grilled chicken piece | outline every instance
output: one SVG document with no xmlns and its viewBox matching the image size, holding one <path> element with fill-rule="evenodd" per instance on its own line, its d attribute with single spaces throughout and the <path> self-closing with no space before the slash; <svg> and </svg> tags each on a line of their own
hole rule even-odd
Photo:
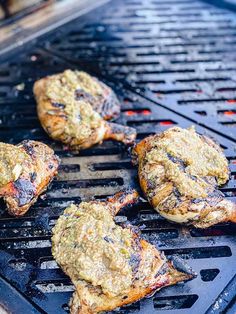
<svg viewBox="0 0 236 314">
<path fill-rule="evenodd" d="M 88 148 L 107 139 L 111 139 L 123 142 L 126 144 L 132 144 L 136 137 L 136 131 L 132 128 L 105 121 L 115 117 L 120 113 L 120 105 L 113 91 L 107 86 L 93 77 L 83 72 L 67 70 L 62 73 L 47 77 L 37 81 L 34 85 L 34 93 L 36 98 L 38 115 L 42 126 L 47 133 L 54 139 L 62 142 L 68 145 L 72 149 L 77 151 Z"/>
<path fill-rule="evenodd" d="M 236 222 L 236 205 L 230 201 L 226 200 L 221 192 L 217 190 L 217 186 L 226 183 L 229 178 L 229 172 L 228 163 L 220 147 L 208 137 L 197 134 L 194 128 L 186 129 L 182 129 L 178 127 L 173 127 L 162 133 L 148 137 L 137 144 L 134 149 L 134 158 L 139 165 L 139 178 L 141 187 L 151 204 L 161 215 L 170 220 L 179 223 L 187 223 L 199 228 L 205 228 L 221 222 Z"/>
<path fill-rule="evenodd" d="M 138 197 L 137 192 L 133 191 L 128 191 L 125 193 L 121 192 L 106 201 L 97 201 L 83 202 L 78 205 L 72 205 L 67 208 L 57 222 L 53 229 L 52 246 L 52 252 L 55 259 L 65 272 L 71 279 L 75 287 L 75 291 L 70 305 L 72 314 L 80 314 L 95 313 L 112 310 L 120 306 L 134 302 L 149 294 L 166 286 L 175 284 L 178 282 L 191 279 L 194 275 L 190 272 L 180 271 L 174 268 L 171 262 L 167 261 L 164 255 L 158 251 L 155 247 L 146 241 L 141 239 L 134 227 L 129 225 L 121 227 L 114 222 L 114 217 L 121 208 L 136 201 Z"/>
<path fill-rule="evenodd" d="M 6 203 L 9 214 L 16 216 L 20 216 L 26 213 L 32 204 L 36 202 L 38 197 L 47 187 L 50 182 L 57 173 L 57 171 L 59 164 L 59 160 L 51 148 L 44 144 L 39 142 L 29 140 L 23 142 L 16 146 L 4 143 L 0 143 L 0 197 L 2 197 Z"/>
</svg>

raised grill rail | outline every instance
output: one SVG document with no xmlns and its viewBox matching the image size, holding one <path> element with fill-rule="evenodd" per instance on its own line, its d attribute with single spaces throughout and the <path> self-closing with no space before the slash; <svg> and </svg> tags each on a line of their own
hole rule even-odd
<svg viewBox="0 0 236 314">
<path fill-rule="evenodd" d="M 2 64 L 0 72 L 0 136 L 2 141 L 16 143 L 29 138 L 43 141 L 53 147 L 62 160 L 59 175 L 45 194 L 24 217 L 15 219 L 8 216 L 1 204 L 0 229 L 0 302 L 4 304 L 14 313 L 68 313 L 68 304 L 73 288 L 69 280 L 56 264 L 51 255 L 50 241 L 51 229 L 59 215 L 70 202 L 79 202 L 93 197 L 99 199 L 130 186 L 138 188 L 137 171 L 131 164 L 129 154 L 122 144 L 109 141 L 76 155 L 49 139 L 38 123 L 32 91 L 33 82 L 40 77 L 70 68 L 78 68 L 96 75 L 108 84 L 117 92 L 122 104 L 122 113 L 117 122 L 136 127 L 139 139 L 174 125 L 185 127 L 194 124 L 198 132 L 212 136 L 221 144 L 230 163 L 231 179 L 222 189 L 228 199 L 236 200 L 236 63 L 234 50 L 236 43 L 236 17 L 232 12 L 214 7 L 201 1 L 179 0 L 117 0 L 61 28 L 43 40 L 37 42 L 36 46 Z M 161 290 L 152 297 L 120 309 L 118 313 L 167 313 L 171 314 L 186 313 L 235 313 L 235 283 L 236 227 L 230 224 L 217 226 L 203 230 L 171 224 L 162 218 L 144 201 L 139 205 L 118 214 L 118 221 L 128 220 L 141 227 L 143 236 L 155 244 L 169 256 L 180 256 L 198 273 L 198 277 L 191 281 Z"/>
</svg>

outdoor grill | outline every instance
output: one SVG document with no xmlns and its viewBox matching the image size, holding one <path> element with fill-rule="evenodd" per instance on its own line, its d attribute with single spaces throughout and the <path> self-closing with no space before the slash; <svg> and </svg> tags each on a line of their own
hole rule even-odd
<svg viewBox="0 0 236 314">
<path fill-rule="evenodd" d="M 176 124 L 185 128 L 194 125 L 199 133 L 215 138 L 224 150 L 231 168 L 231 180 L 221 189 L 228 199 L 236 200 L 236 14 L 228 9 L 197 0 L 114 0 L 68 23 L 14 52 L 10 57 L 4 55 L 0 70 L 0 141 L 16 144 L 25 139 L 39 140 L 50 145 L 62 160 L 58 177 L 52 183 L 47 191 L 30 210 L 26 215 L 20 218 L 12 218 L 5 212 L 5 206 L 1 202 L 0 231 L 0 302 L 10 313 L 25 314 L 38 313 L 61 314 L 69 312 L 68 303 L 73 291 L 72 284 L 53 259 L 51 253 L 51 230 L 57 218 L 68 204 L 93 198 L 102 199 L 128 187 L 139 188 L 136 168 L 130 163 L 130 151 L 121 144 L 109 141 L 76 154 L 50 139 L 40 126 L 36 112 L 36 105 L 31 88 L 36 79 L 68 68 L 84 70 L 97 77 L 114 89 L 122 104 L 122 113 L 117 122 L 137 128 L 139 140 L 151 134 L 161 132 Z M 144 201 L 122 212 L 117 217 L 118 222 L 128 221 L 141 228 L 143 236 L 153 243 L 169 257 L 179 256 L 199 274 L 194 280 L 161 290 L 151 297 L 114 311 L 114 313 L 171 314 L 236 313 L 236 227 L 230 223 L 203 230 L 173 224 L 162 218 Z"/>
</svg>

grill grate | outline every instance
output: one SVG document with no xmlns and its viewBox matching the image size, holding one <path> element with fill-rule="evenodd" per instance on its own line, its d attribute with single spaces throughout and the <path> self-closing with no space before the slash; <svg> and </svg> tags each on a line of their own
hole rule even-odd
<svg viewBox="0 0 236 314">
<path fill-rule="evenodd" d="M 101 73 L 119 78 L 140 93 L 161 105 L 171 109 L 209 128 L 209 126 L 235 140 L 236 125 L 235 116 L 228 113 L 235 108 L 236 100 L 236 84 L 234 76 L 236 68 L 236 62 L 234 50 L 236 43 L 236 21 L 235 14 L 229 11 L 216 8 L 203 2 L 186 0 L 182 1 L 147 0 L 131 1 L 130 0 L 118 1 L 117 7 L 110 6 L 103 15 L 102 21 L 88 23 L 80 30 L 72 30 L 68 32 L 66 38 L 56 38 L 48 48 L 58 54 L 65 56 L 79 65 L 85 58 L 87 63 L 95 64 Z"/>
<path fill-rule="evenodd" d="M 138 139 L 175 125 L 186 127 L 195 124 L 198 132 L 212 136 L 221 144 L 230 163 L 231 179 L 222 189 L 228 199 L 236 200 L 236 169 L 235 126 L 236 96 L 234 75 L 236 68 L 234 61 L 233 49 L 236 33 L 234 29 L 236 18 L 232 13 L 198 1 L 117 0 L 96 13 L 92 12 L 81 19 L 61 28 L 29 51 L 11 59 L 2 65 L 0 73 L 0 136 L 3 141 L 17 143 L 27 138 L 39 140 L 49 144 L 63 160 L 59 175 L 45 194 L 24 217 L 15 219 L 8 216 L 1 204 L 0 229 L 0 286 L 1 290 L 0 299 L 13 313 L 68 313 L 68 302 L 73 290 L 71 283 L 52 259 L 50 244 L 51 229 L 59 215 L 69 203 L 93 198 L 100 199 L 129 186 L 138 188 L 136 169 L 131 166 L 128 151 L 120 143 L 108 142 L 81 152 L 79 156 L 70 152 L 59 144 L 52 142 L 42 130 L 37 119 L 32 90 L 33 82 L 40 77 L 69 68 L 79 68 L 96 74 L 115 90 L 122 102 L 122 113 L 118 122 L 138 128 Z M 181 256 L 198 273 L 198 277 L 190 282 L 163 289 L 154 296 L 120 309 L 119 313 L 224 313 L 234 313 L 235 269 L 236 244 L 235 237 L 235 226 L 229 224 L 225 226 L 221 225 L 205 230 L 183 227 L 167 222 L 151 209 L 147 202 L 143 203 L 119 214 L 116 221 L 121 222 L 127 219 L 141 228 L 143 236 L 163 250 L 167 256 Z"/>
</svg>

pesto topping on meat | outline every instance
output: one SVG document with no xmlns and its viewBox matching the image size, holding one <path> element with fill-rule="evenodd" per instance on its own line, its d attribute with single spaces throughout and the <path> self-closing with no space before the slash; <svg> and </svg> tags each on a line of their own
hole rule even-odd
<svg viewBox="0 0 236 314">
<path fill-rule="evenodd" d="M 92 135 L 94 130 L 101 126 L 103 120 L 99 114 L 94 110 L 89 101 L 89 97 L 97 97 L 101 95 L 103 91 L 102 88 L 97 80 L 84 72 L 67 70 L 62 73 L 48 77 L 46 92 L 46 97 L 48 97 L 53 104 L 61 104 L 54 107 L 60 107 L 60 110 L 49 111 L 49 114 L 58 114 L 62 111 L 66 113 L 67 121 L 64 132 L 68 135 L 76 138 L 82 142 L 85 139 Z M 85 92 L 86 97 L 78 97 L 79 91 Z"/>
<path fill-rule="evenodd" d="M 219 185 L 225 183 L 228 179 L 229 176 L 227 160 L 219 148 L 216 144 L 210 145 L 208 140 L 201 135 L 197 134 L 194 128 L 184 129 L 176 127 L 168 130 L 161 135 L 154 137 L 154 142 L 150 151 L 146 153 L 145 162 L 145 172 L 148 179 L 154 186 L 158 184 L 162 181 L 171 181 L 177 189 L 181 195 L 192 198 L 202 198 L 207 197 L 209 191 L 212 187 L 212 181 L 209 177 L 215 177 Z"/>
<path fill-rule="evenodd" d="M 15 181 L 18 179 L 23 170 L 22 165 L 29 157 L 23 150 L 16 146 L 9 144 L 4 143 L 0 143 L 0 187 L 1 187 L 10 182 Z"/>
<path fill-rule="evenodd" d="M 52 240 L 53 246 L 53 255 L 58 262 L 73 280 L 83 279 L 89 282 L 94 286 L 99 286 L 105 295 L 114 296 L 125 293 L 131 286 L 133 277 L 131 260 L 135 253 L 131 230 L 127 228 L 123 228 L 115 224 L 108 206 L 102 203 L 92 202 L 89 203 L 83 202 L 78 206 L 72 205 L 67 208 L 64 213 L 58 220 L 56 225 L 53 229 L 53 236 Z"/>
</svg>

